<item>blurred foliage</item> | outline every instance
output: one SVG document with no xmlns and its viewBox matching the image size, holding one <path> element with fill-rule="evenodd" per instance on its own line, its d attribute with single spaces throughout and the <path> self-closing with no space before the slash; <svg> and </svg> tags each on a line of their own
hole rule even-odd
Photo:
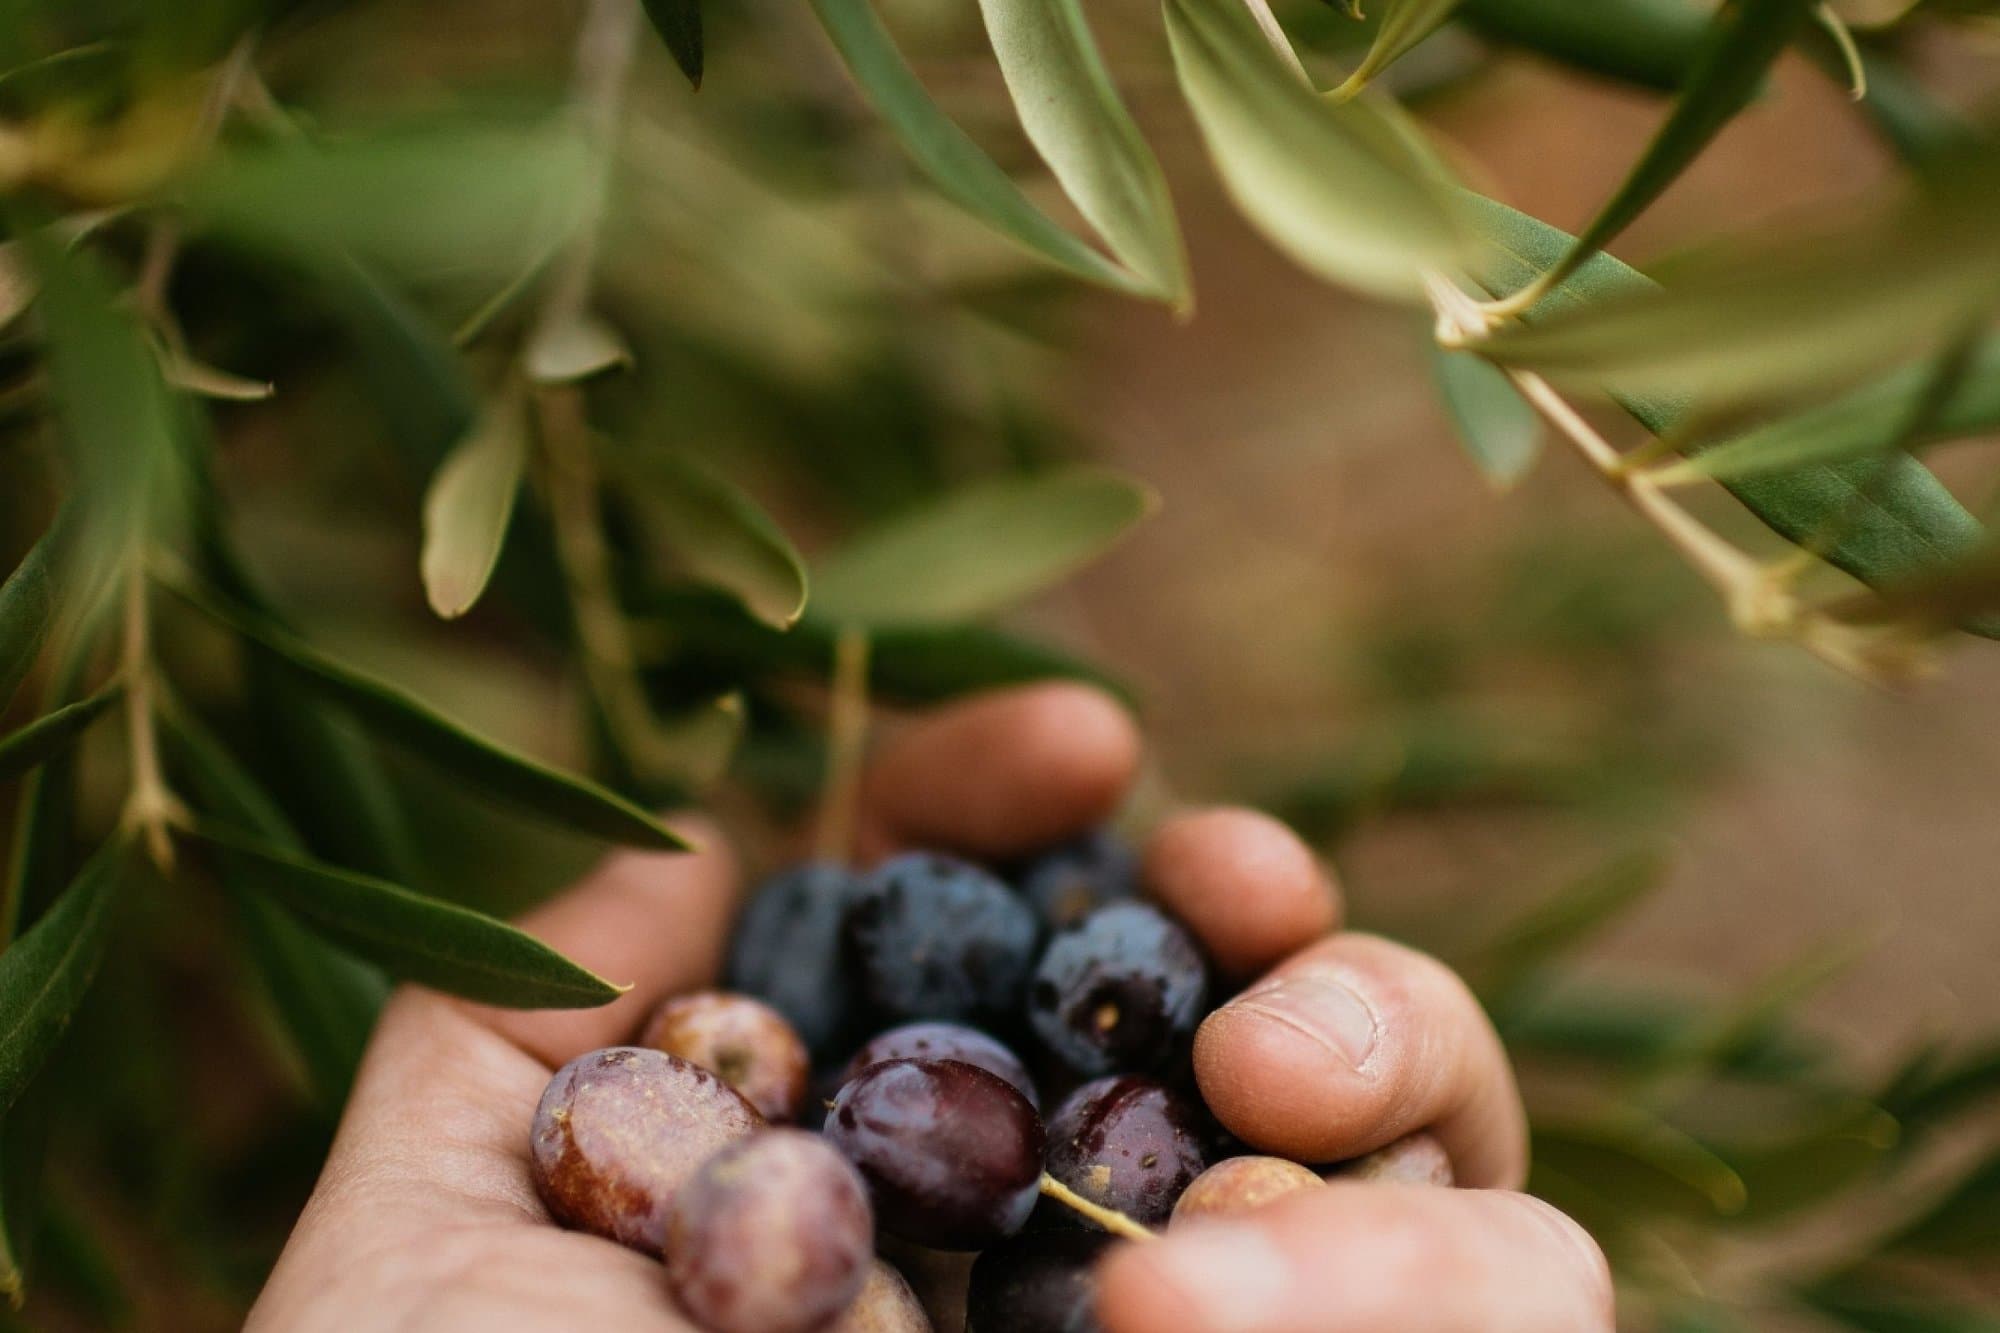
<svg viewBox="0 0 2000 1333">
<path fill-rule="evenodd" d="M 823 783 L 827 686 L 864 637 L 874 699 L 918 706 L 1001 684 L 1070 676 L 1133 695 L 1110 668 L 1001 624 L 1004 613 L 1110 548 L 1153 508 L 1148 487 L 1094 463 L 1047 389 L 1070 344 L 1071 278 L 1186 313 L 1196 299 L 1167 181 L 1126 101 L 1135 75 L 1071 0 L 982 0 L 978 14 L 846 0 L 796 7 L 612 0 L 444 17 L 349 0 L 0 0 L 0 761 L 14 798 L 0 927 L 0 1279 L 23 1327 L 230 1326 L 255 1290 L 312 1176 L 386 986 L 404 977 L 515 1005 L 602 1003 L 605 983 L 504 924 L 610 842 L 671 846 L 649 807 L 700 798 L 767 830 L 795 817 Z M 1610 559 L 1554 543 L 1482 572 L 1478 617 L 1399 613 L 1351 630 L 1337 664 L 1369 724 L 1340 740 L 1245 750 L 1238 787 L 1329 846 L 1376 822 L 1485 808 L 1580 828 L 1607 857 L 1556 889 L 1384 923 L 1460 965 L 1521 1059 L 1534 1110 L 1537 1188 L 1605 1242 L 1634 1328 L 1755 1328 L 1770 1311 L 1856 1329 L 1981 1330 L 2000 1208 L 1991 1119 L 2000 1071 L 1992 1046 L 1928 1045 L 1875 1081 L 1795 1016 L 1858 946 L 1829 940 L 1734 999 L 1603 982 L 1576 960 L 1659 884 L 1678 796 L 1732 759 L 1726 722 L 1665 715 L 1673 646 L 1707 611 L 1667 559 L 1685 558 L 1748 631 L 1790 639 L 1863 676 L 1894 677 L 1958 630 L 1993 635 L 1996 558 L 1984 526 L 1915 455 L 1996 424 L 1994 148 L 1982 123 L 1931 96 L 1907 56 L 1992 21 L 1983 5 L 1647 0 L 1383 0 L 1358 24 L 1336 6 L 1294 4 L 1267 25 L 1232 0 L 1167 0 L 1158 30 L 1219 175 L 1250 221 L 1312 274 L 1436 318 L 1438 386 L 1476 464 L 1508 485 L 1560 436 L 1580 448 L 1666 541 Z M 1705 247 L 1650 279 L 1602 252 L 1754 100 L 1787 49 L 1868 88 L 1860 110 L 1907 167 L 1860 202 Z M 1482 74 L 1512 50 L 1661 98 L 1659 131 L 1580 238 L 1469 192 L 1407 108 Z M 1693 516 L 1671 488 L 1718 479 L 1786 548 L 1766 563 Z M 1648 432 L 1620 458 L 1562 395 L 1603 393 Z M 990 48 L 995 80 L 959 89 L 948 71 Z"/>
</svg>

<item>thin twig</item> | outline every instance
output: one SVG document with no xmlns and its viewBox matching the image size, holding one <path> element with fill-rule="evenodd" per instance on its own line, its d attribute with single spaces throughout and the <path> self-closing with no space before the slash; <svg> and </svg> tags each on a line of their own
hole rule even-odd
<svg viewBox="0 0 2000 1333">
<path fill-rule="evenodd" d="M 1245 6 L 1273 48 L 1309 88 L 1313 86 L 1311 76 L 1288 39 L 1266 0 L 1244 0 Z"/>
<path fill-rule="evenodd" d="M 869 638 L 865 630 L 851 624 L 842 628 L 836 640 L 828 733 L 828 762 L 815 849 L 819 861 L 840 864 L 852 859 L 870 712 L 868 681 Z"/>
<path fill-rule="evenodd" d="M 1038 1186 L 1041 1193 L 1103 1227 L 1107 1231 L 1127 1239 L 1146 1241 L 1158 1239 L 1157 1233 L 1124 1213 L 1105 1207 L 1077 1193 L 1049 1174 L 1043 1173 Z"/>
</svg>

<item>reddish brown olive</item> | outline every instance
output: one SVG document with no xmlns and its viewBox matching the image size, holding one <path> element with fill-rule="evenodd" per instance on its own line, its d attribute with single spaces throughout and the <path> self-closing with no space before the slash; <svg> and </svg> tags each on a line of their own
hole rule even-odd
<svg viewBox="0 0 2000 1333">
<path fill-rule="evenodd" d="M 1455 1185 L 1455 1174 L 1448 1154 L 1437 1137 L 1425 1132 L 1418 1132 L 1406 1136 L 1380 1149 L 1341 1165 L 1329 1174 L 1329 1179 L 1430 1185 L 1448 1187 Z"/>
<path fill-rule="evenodd" d="M 717 1074 L 773 1124 L 795 1120 L 807 1092 L 810 1059 L 803 1041 L 780 1013 L 756 999 L 732 993 L 710 991 L 675 997 L 663 1003 L 646 1025 L 638 1044 L 689 1060 Z"/>
<path fill-rule="evenodd" d="M 668 1209 L 679 1186 L 717 1151 L 762 1126 L 757 1112 L 714 1074 L 678 1057 L 652 1050 L 621 1046 L 589 1053 L 566 1064 L 550 1081 L 537 1108 L 531 1133 L 531 1170 L 536 1189 L 551 1214 L 564 1225 L 603 1236 L 651 1254 L 661 1253 Z"/>
<path fill-rule="evenodd" d="M 896 1269 L 877 1260 L 873 1265 L 862 1290 L 838 1321 L 827 1329 L 825 1333 L 933 1333 L 933 1324 L 910 1286 Z"/>
<path fill-rule="evenodd" d="M 1227 1159 L 1207 1169 L 1186 1188 L 1172 1210 L 1171 1225 L 1178 1225 L 1192 1218 L 1243 1214 L 1299 1190 L 1320 1187 L 1323 1182 L 1312 1170 L 1284 1158 L 1251 1155 Z"/>
<path fill-rule="evenodd" d="M 771 1130 L 723 1148 L 682 1185 L 667 1212 L 666 1255 L 669 1283 L 684 1310 L 710 1333 L 813 1333 L 836 1319 L 860 1294 L 873 1261 L 873 1218 L 864 1183 L 851 1165 L 819 1136 L 795 1130 Z"/>
</svg>

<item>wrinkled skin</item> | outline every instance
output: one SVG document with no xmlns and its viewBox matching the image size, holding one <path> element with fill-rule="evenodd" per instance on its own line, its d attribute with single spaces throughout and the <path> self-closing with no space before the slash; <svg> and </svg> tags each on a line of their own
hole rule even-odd
<svg viewBox="0 0 2000 1333">
<path fill-rule="evenodd" d="M 1525 1120 L 1502 1049 L 1464 985 L 1440 964 L 1380 939 L 1338 931 L 1338 893 L 1306 848 L 1281 825 L 1254 812 L 1214 808 L 1173 816 L 1151 834 L 1143 854 L 1147 885 L 1232 976 L 1261 976 L 1198 1031 L 1193 1061 L 1204 1098 L 1231 1132 L 1256 1149 L 1323 1163 L 1358 1157 L 1422 1127 L 1438 1136 L 1466 1190 L 1342 1183 L 1281 1200 L 1247 1218 L 1194 1223 L 1150 1244 L 1115 1246 L 1099 1270 L 1100 1321 L 1112 1333 L 1611 1333 L 1610 1281 L 1601 1255 L 1573 1222 L 1516 1190 L 1526 1173 Z M 382 1017 L 319 1184 L 249 1321 L 251 1330 L 537 1333 L 601 1326 L 640 1333 L 694 1333 L 672 1304 L 659 1262 L 610 1241 L 554 1227 L 530 1180 L 526 1126 L 554 1069 L 583 1052 L 627 1041 L 664 997 L 714 984 L 738 894 L 736 868 L 718 832 L 691 822 L 682 827 L 704 850 L 687 856 L 619 855 L 523 923 L 528 930 L 633 991 L 604 1009 L 551 1013 L 495 1012 L 415 989 L 397 994 Z M 864 858 L 924 845 L 1003 864 L 1099 826 L 1120 806 L 1137 770 L 1138 739 L 1129 717 L 1108 697 L 1078 685 L 1044 685 L 1006 691 L 944 709 L 890 741 L 865 785 Z"/>
</svg>

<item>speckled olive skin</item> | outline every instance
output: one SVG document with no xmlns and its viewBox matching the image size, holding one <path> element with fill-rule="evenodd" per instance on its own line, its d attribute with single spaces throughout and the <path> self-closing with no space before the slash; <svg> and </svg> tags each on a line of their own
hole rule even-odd
<svg viewBox="0 0 2000 1333">
<path fill-rule="evenodd" d="M 538 1194 L 558 1222 L 657 1255 L 663 1248 L 667 1211 L 678 1188 L 716 1151 L 762 1127 L 757 1112 L 714 1074 L 678 1057 L 643 1048 L 617 1047 L 584 1054 L 557 1071 L 542 1096 L 531 1129 L 531 1171 Z"/>
<path fill-rule="evenodd" d="M 681 1057 L 718 1074 L 769 1122 L 782 1123 L 796 1119 L 807 1091 L 810 1059 L 805 1045 L 780 1013 L 759 1001 L 743 995 L 710 991 L 671 998 L 662 1004 L 645 1027 L 638 1044 Z"/>
<path fill-rule="evenodd" d="M 933 1324 L 903 1275 L 888 1264 L 878 1261 L 873 1264 L 861 1293 L 826 1333 L 933 1333 Z"/>
<path fill-rule="evenodd" d="M 895 1060 L 873 1065 L 840 1089 L 823 1132 L 868 1180 L 879 1222 L 886 1231 L 937 1250 L 979 1249 L 1020 1229 L 1035 1209 L 1046 1135 L 1038 1114 L 1008 1082 L 978 1067 L 951 1060 Z"/>
<path fill-rule="evenodd" d="M 966 1333 L 1100 1333 L 1094 1309 L 1095 1289 L 1093 1266 L 1113 1240 L 1102 1232 L 1031 1232 L 1006 1240 L 984 1252 L 974 1265 L 968 1297 Z"/>
<path fill-rule="evenodd" d="M 1417 1184 L 1451 1187 L 1455 1185 L 1455 1175 L 1448 1153 L 1436 1137 L 1426 1132 L 1416 1132 L 1371 1153 L 1343 1164 L 1330 1173 L 1327 1179 L 1371 1182 Z"/>
<path fill-rule="evenodd" d="M 1091 911 L 1110 902 L 1130 899 L 1138 895 L 1139 863 L 1137 854 L 1126 840 L 1109 829 L 1101 829 L 1047 850 L 1015 870 L 1013 878 L 1021 893 L 1051 929 L 1059 929 L 1075 923 Z"/>
<path fill-rule="evenodd" d="M 848 935 L 862 989 L 873 1013 L 886 1022 L 941 1020 L 979 1025 L 1003 1023 L 1016 1017 L 1042 931 L 1032 909 L 999 878 L 979 866 L 935 853 L 910 853 L 885 861 L 867 876 L 867 888 L 849 910 Z"/>
<path fill-rule="evenodd" d="M 1205 1010 L 1209 987 L 1206 963 L 1186 930 L 1153 906 L 1132 901 L 1099 908 L 1053 938 L 1037 966 L 1029 988 L 1028 1014 L 1035 1033 L 1051 1052 L 1081 1074 L 1093 1076 L 1120 1071 L 1151 1071 L 1170 1065 L 1185 1050 Z"/>
<path fill-rule="evenodd" d="M 1047 1172 L 1086 1198 L 1149 1225 L 1163 1224 L 1170 1216 L 1182 1192 L 1208 1167 L 1203 1115 L 1191 1102 L 1155 1081 L 1135 1076 L 1116 1076 L 1083 1084 L 1053 1112 L 1048 1125 Z M 1095 1226 L 1064 1210 L 1072 1225 Z"/>
<path fill-rule="evenodd" d="M 836 1319 L 860 1294 L 873 1261 L 874 1224 L 865 1186 L 852 1166 L 821 1137 L 796 1130 L 770 1130 L 724 1148 L 683 1184 L 668 1209 L 665 1254 L 670 1287 L 684 1310 L 709 1333 L 814 1333 Z"/>
<path fill-rule="evenodd" d="M 1287 1159 L 1254 1155 L 1231 1158 L 1214 1164 L 1189 1184 L 1175 1205 L 1170 1220 L 1175 1227 L 1193 1218 L 1240 1215 L 1303 1189 L 1318 1189 L 1323 1183 L 1318 1175 L 1308 1168 Z"/>
<path fill-rule="evenodd" d="M 750 899 L 732 935 L 725 976 L 728 987 L 767 1002 L 787 1019 L 817 1060 L 834 1059 L 862 1035 L 861 1004 L 844 932 L 848 910 L 865 888 L 860 873 L 840 865 L 808 862 L 777 873 L 760 885 Z"/>
<path fill-rule="evenodd" d="M 841 1081 L 845 1083 L 873 1064 L 895 1059 L 953 1059 L 982 1068 L 1012 1084 L 1034 1107 L 1039 1108 L 1039 1096 L 1027 1067 L 1006 1045 L 986 1033 L 958 1024 L 935 1022 L 909 1023 L 879 1034 L 863 1045 L 847 1065 Z"/>
</svg>

